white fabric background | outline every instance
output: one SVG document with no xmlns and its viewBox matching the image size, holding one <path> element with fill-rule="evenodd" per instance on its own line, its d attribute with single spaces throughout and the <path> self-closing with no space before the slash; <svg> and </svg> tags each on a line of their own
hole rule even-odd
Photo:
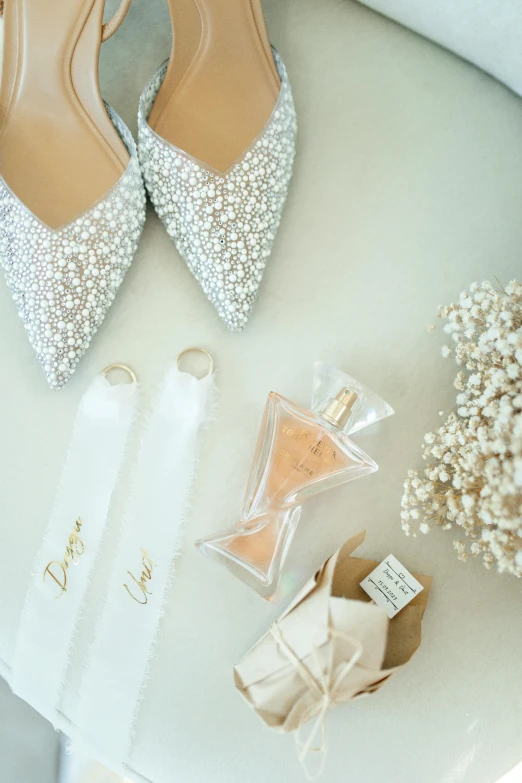
<svg viewBox="0 0 522 783">
<path fill-rule="evenodd" d="M 372 699 L 335 710 L 328 719 L 330 755 L 324 779 L 329 783 L 353 779 L 382 783 L 382 778 L 409 783 L 491 783 L 522 757 L 519 721 L 522 698 L 522 660 L 520 656 L 520 582 L 456 562 L 451 535 L 435 533 L 418 541 L 403 538 L 399 522 L 401 484 L 408 467 L 418 464 L 422 433 L 439 422 L 437 412 L 451 405 L 453 368 L 439 358 L 440 339 L 425 333 L 439 303 L 451 301 L 471 280 L 497 276 L 504 281 L 520 273 L 522 240 L 522 101 L 498 83 L 450 54 L 348 0 L 269 0 L 266 5 L 270 33 L 289 67 L 300 118 L 299 158 L 289 203 L 252 323 L 243 336 L 225 333 L 152 212 L 136 261 L 111 313 L 71 385 L 59 393 L 48 392 L 4 285 L 0 285 L 0 416 L 2 431 L 0 506 L 0 660 L 7 675 L 30 568 L 53 497 L 78 400 L 95 372 L 114 360 L 128 361 L 148 385 L 160 379 L 167 363 L 187 344 L 203 344 L 215 354 L 220 374 L 222 417 L 212 428 L 202 460 L 186 548 L 166 616 L 131 758 L 135 770 L 159 783 L 181 780 L 191 783 L 297 783 L 301 780 L 292 740 L 268 732 L 233 690 L 231 668 L 279 612 L 192 549 L 190 541 L 237 519 L 266 393 L 274 389 L 306 404 L 309 398 L 312 364 L 317 357 L 335 362 L 382 394 L 398 414 L 359 438 L 360 445 L 379 461 L 381 472 L 310 502 L 302 518 L 289 566 L 296 579 L 302 580 L 344 539 L 364 526 L 369 530 L 362 554 L 377 559 L 394 552 L 409 567 L 436 577 L 424 627 L 424 643 L 410 667 Z M 104 95 L 134 128 L 138 96 L 149 75 L 169 52 L 170 32 L 163 0 L 136 0 L 121 32 L 104 47 L 101 72 Z M 93 588 L 63 709 L 74 716 L 76 694 L 115 545 L 117 509 Z M 404 732 L 394 741 L 390 740 L 388 714 L 400 708 Z"/>
<path fill-rule="evenodd" d="M 518 0 L 360 0 L 361 2 L 440 44 L 482 68 L 506 84 L 517 93 L 522 94 L 522 3 Z"/>
<path fill-rule="evenodd" d="M 5 682 L 0 679 L 0 780 L 4 783 L 56 783 L 58 770 L 59 748 L 58 744 L 59 736 L 52 728 L 50 724 L 41 717 L 24 702 L 13 696 Z"/>
</svg>

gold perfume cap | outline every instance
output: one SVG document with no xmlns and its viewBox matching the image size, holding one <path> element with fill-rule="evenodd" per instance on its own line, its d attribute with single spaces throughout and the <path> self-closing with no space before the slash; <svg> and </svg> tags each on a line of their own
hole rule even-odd
<svg viewBox="0 0 522 783">
<path fill-rule="evenodd" d="M 320 414 L 326 421 L 342 429 L 346 424 L 350 417 L 352 408 L 359 396 L 353 391 L 346 387 L 338 393 L 336 397 L 329 400 L 323 409 Z"/>
</svg>

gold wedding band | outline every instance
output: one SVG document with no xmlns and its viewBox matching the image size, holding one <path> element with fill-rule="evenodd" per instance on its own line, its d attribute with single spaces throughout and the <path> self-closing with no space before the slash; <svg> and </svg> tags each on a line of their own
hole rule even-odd
<svg viewBox="0 0 522 783">
<path fill-rule="evenodd" d="M 118 363 L 115 363 L 108 366 L 104 369 L 102 374 L 106 377 L 111 371 L 119 369 L 127 373 L 130 378 L 132 383 L 137 383 L 137 377 L 134 371 L 127 365 Z"/>
<path fill-rule="evenodd" d="M 202 354 L 208 359 L 209 363 L 209 370 L 206 376 L 202 377 L 206 377 L 213 374 L 215 369 L 214 360 L 212 356 L 206 349 L 199 347 L 190 347 L 185 349 L 178 355 L 177 360 L 177 365 L 180 370 L 180 361 L 183 356 L 189 353 L 193 352 Z"/>
</svg>

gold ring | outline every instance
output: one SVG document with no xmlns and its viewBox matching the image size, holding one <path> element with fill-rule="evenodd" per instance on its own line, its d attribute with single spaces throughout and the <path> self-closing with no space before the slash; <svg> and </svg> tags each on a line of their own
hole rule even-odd
<svg viewBox="0 0 522 783">
<path fill-rule="evenodd" d="M 104 369 L 102 375 L 106 376 L 113 370 L 119 369 L 127 373 L 133 383 L 137 383 L 137 377 L 134 371 L 128 366 L 124 364 L 119 363 L 115 363 L 108 366 Z"/>
<path fill-rule="evenodd" d="M 201 353 L 208 358 L 209 364 L 209 370 L 206 376 L 202 377 L 206 377 L 213 374 L 215 368 L 214 364 L 214 360 L 212 356 L 206 349 L 199 347 L 190 347 L 185 349 L 178 355 L 177 360 L 177 365 L 179 370 L 181 368 L 179 367 L 181 358 L 188 353 L 193 352 Z"/>
</svg>

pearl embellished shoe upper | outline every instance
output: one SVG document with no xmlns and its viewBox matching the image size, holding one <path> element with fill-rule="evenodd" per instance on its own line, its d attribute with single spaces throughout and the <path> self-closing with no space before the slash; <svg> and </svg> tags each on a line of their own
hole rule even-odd
<svg viewBox="0 0 522 783">
<path fill-rule="evenodd" d="M 50 386 L 56 389 L 64 385 L 71 376 L 110 306 L 135 254 L 145 220 L 145 194 L 135 143 L 129 130 L 115 112 L 107 106 L 108 114 L 131 156 L 127 169 L 116 185 L 85 213 L 63 227 L 55 230 L 45 225 L 24 206 L 0 177 L 0 259 L 11 293 Z"/>
<path fill-rule="evenodd" d="M 150 128 L 148 117 L 167 70 L 167 62 L 151 78 L 140 100 L 138 150 L 146 187 L 157 213 L 194 276 L 228 328 L 240 332 L 248 321 L 282 215 L 294 163 L 297 125 L 292 93 L 285 68 L 279 55 L 274 51 L 274 57 L 281 81 L 280 93 L 270 118 L 261 133 L 226 172 L 218 172 L 165 140 Z"/>
</svg>

